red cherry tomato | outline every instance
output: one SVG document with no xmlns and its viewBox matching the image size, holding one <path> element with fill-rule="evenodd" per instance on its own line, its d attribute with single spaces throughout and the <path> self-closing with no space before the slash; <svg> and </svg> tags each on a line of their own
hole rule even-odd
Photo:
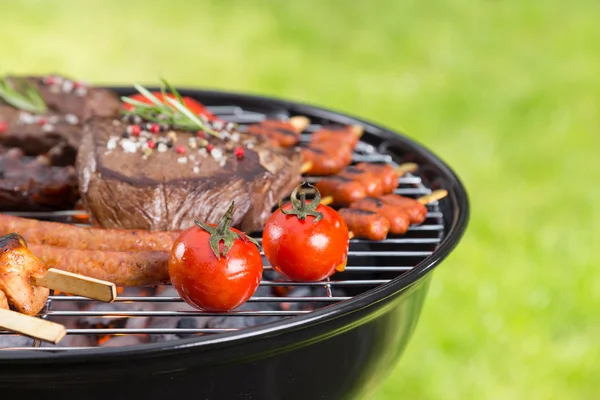
<svg viewBox="0 0 600 400">
<path fill-rule="evenodd" d="M 263 231 L 262 244 L 265 256 L 276 271 L 294 281 L 321 281 L 331 276 L 336 270 L 343 271 L 346 265 L 349 246 L 349 233 L 346 223 L 336 211 L 328 206 L 319 204 L 320 196 L 317 190 L 317 195 L 313 201 L 306 201 L 304 192 L 297 198 L 297 192 L 302 184 L 293 191 L 291 198 L 292 202 L 284 205 L 274 212 L 267 221 Z"/>
<path fill-rule="evenodd" d="M 256 243 L 242 232 L 229 226 L 233 209 L 233 202 L 218 226 L 196 222 L 200 226 L 193 226 L 184 231 L 175 241 L 169 256 L 169 271 L 171 283 L 185 302 L 199 309 L 214 312 L 225 312 L 237 308 L 248 300 L 256 291 L 262 277 L 263 268 L 261 255 Z"/>
<path fill-rule="evenodd" d="M 204 115 L 208 120 L 212 121 L 217 119 L 217 117 L 206 110 L 205 106 L 199 102 L 189 97 L 181 96 L 185 106 L 192 112 L 196 115 Z M 150 100 L 140 93 L 141 94 L 135 94 L 128 97 L 134 100 L 147 104 L 153 104 Z M 170 104 L 165 99 L 161 92 L 151 92 L 158 100 L 164 103 Z M 123 103 L 124 110 L 130 111 L 136 107 L 127 103 Z M 174 95 L 168 92 L 167 96 L 168 98 L 177 99 Z"/>
</svg>

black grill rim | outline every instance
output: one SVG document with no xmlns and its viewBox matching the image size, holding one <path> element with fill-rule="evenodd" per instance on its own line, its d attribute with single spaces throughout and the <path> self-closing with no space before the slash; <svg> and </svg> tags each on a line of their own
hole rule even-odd
<svg viewBox="0 0 600 400">
<path fill-rule="evenodd" d="M 468 225 L 470 213 L 469 198 L 465 187 L 453 169 L 422 144 L 406 136 L 402 133 L 372 122 L 366 119 L 352 116 L 332 109 L 282 99 L 275 97 L 218 90 L 177 87 L 183 96 L 219 101 L 228 101 L 234 104 L 244 103 L 256 107 L 281 108 L 293 114 L 307 115 L 312 118 L 319 117 L 345 124 L 360 124 L 364 126 L 366 134 L 401 144 L 422 157 L 444 177 L 448 196 L 444 201 L 451 201 L 454 209 L 454 217 L 436 251 L 419 263 L 411 270 L 386 283 L 369 290 L 352 298 L 291 319 L 270 323 L 266 325 L 246 328 L 240 331 L 178 340 L 162 343 L 156 343 L 110 348 L 100 348 L 62 352 L 40 351 L 20 351 L 6 350 L 0 351 L 0 362 L 5 365 L 14 364 L 57 361 L 68 363 L 108 362 L 129 357 L 141 358 L 166 356 L 188 351 L 193 348 L 199 352 L 202 348 L 214 350 L 222 346 L 243 341 L 249 342 L 302 329 L 307 329 L 350 314 L 399 295 L 407 289 L 430 273 L 453 251 L 460 241 Z M 127 86 L 114 86 L 102 85 L 124 96 L 136 93 L 134 88 Z M 154 85 L 143 85 L 150 90 L 160 90 Z M 209 100 L 205 105 L 211 105 Z"/>
</svg>

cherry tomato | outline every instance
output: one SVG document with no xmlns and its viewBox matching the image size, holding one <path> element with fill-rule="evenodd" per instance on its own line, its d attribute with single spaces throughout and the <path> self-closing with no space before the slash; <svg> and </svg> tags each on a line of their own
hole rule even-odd
<svg viewBox="0 0 600 400">
<path fill-rule="evenodd" d="M 248 300 L 256 291 L 262 277 L 263 267 L 261 255 L 256 242 L 237 229 L 229 227 L 232 218 L 233 202 L 229 209 L 217 226 L 196 221 L 196 225 L 182 232 L 175 242 L 170 253 L 168 265 L 171 283 L 185 302 L 199 309 L 212 312 L 224 312 L 237 308 Z"/>
<path fill-rule="evenodd" d="M 276 271 L 293 281 L 321 281 L 331 276 L 336 270 L 341 271 L 345 268 L 349 246 L 349 233 L 346 223 L 335 210 L 325 205 L 319 204 L 320 195 L 317 189 L 314 201 L 307 201 L 303 191 L 297 199 L 297 193 L 301 185 L 294 190 L 291 196 L 291 202 L 279 207 L 268 219 L 263 231 L 262 244 L 265 256 Z"/>
<path fill-rule="evenodd" d="M 204 115 L 208 120 L 212 121 L 217 119 L 217 117 L 206 110 L 205 106 L 199 102 L 189 97 L 181 96 L 185 106 L 192 112 L 196 115 Z M 127 97 L 143 103 L 152 104 L 151 100 L 145 97 L 143 94 L 139 93 Z M 164 103 L 166 102 L 165 98 L 161 92 L 151 92 L 158 100 Z M 130 111 L 136 107 L 127 103 L 123 103 L 123 107 L 128 111 Z M 177 99 L 174 95 L 168 92 L 167 96 L 168 98 Z"/>
</svg>

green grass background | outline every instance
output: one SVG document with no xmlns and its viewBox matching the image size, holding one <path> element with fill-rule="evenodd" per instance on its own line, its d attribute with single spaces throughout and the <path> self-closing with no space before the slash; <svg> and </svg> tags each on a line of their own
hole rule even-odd
<svg viewBox="0 0 600 400">
<path fill-rule="evenodd" d="M 274 95 L 325 106 L 370 119 L 399 130 L 429 147 L 456 169 L 469 190 L 472 207 L 472 221 L 462 244 L 438 269 L 416 333 L 405 354 L 375 395 L 375 400 L 400 399 L 588 399 L 600 398 L 600 280 L 598 275 L 600 212 L 597 204 L 600 193 L 599 131 L 600 112 L 600 0 L 508 0 L 232 1 L 0 1 L 0 72 L 39 73 L 56 71 L 100 83 L 155 82 L 159 73 L 174 83 Z"/>
</svg>

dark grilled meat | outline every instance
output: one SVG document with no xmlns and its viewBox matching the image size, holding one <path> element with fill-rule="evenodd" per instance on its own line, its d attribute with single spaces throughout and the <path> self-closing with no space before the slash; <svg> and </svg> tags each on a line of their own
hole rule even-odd
<svg viewBox="0 0 600 400">
<path fill-rule="evenodd" d="M 15 148 L 9 149 L 0 148 L 0 211 L 12 210 L 17 211 L 34 211 L 64 209 L 68 209 L 73 207 L 78 198 L 77 183 L 77 177 L 73 166 L 60 167 L 51 166 L 47 157 L 43 156 L 33 157 L 24 155 L 23 151 Z"/>
</svg>

